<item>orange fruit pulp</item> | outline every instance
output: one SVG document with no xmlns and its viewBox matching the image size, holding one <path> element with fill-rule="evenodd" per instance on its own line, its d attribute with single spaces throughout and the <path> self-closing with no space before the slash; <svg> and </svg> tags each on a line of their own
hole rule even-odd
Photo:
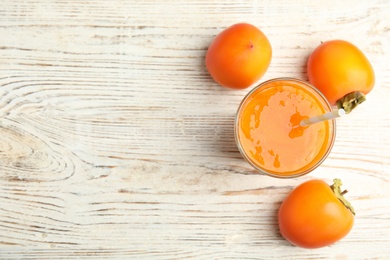
<svg viewBox="0 0 390 260">
<path fill-rule="evenodd" d="M 290 78 L 280 78 L 267 81 L 254 88 L 242 101 L 237 113 L 235 125 L 235 137 L 239 149 L 245 159 L 260 172 L 276 177 L 295 177 L 303 175 L 318 167 L 327 156 L 333 145 L 335 134 L 335 123 L 334 119 L 302 127 L 298 124 L 304 119 L 326 113 L 331 111 L 331 107 L 323 95 L 309 84 L 299 80 Z"/>
</svg>

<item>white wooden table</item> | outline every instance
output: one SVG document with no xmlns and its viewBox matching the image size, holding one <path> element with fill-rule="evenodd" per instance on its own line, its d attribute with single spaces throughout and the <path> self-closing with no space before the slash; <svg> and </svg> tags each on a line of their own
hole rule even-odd
<svg viewBox="0 0 390 260">
<path fill-rule="evenodd" d="M 386 0 L 360 1 L 212 1 L 152 1 L 98 0 L 94 1 L 28 0 L 2 0 L 0 7 L 0 259 L 106 258 L 117 259 L 335 259 L 390 259 L 390 83 L 389 54 L 390 2 Z M 224 89 L 212 81 L 205 68 L 204 57 L 208 46 L 217 33 L 238 21 L 256 24 L 268 37 L 274 50 L 271 65 L 261 81 L 284 76 L 307 80 L 305 64 L 309 54 L 322 40 L 343 39 L 354 43 L 367 55 L 376 72 L 376 86 L 366 102 L 350 115 L 339 120 L 335 145 L 328 159 L 310 175 L 294 179 L 282 180 L 256 174 L 240 155 L 234 142 L 233 121 L 238 104 L 250 88 L 238 91 Z M 309 179 L 318 178 L 331 182 L 334 177 L 341 178 L 357 213 L 354 228 L 346 238 L 331 246 L 314 250 L 294 248 L 279 235 L 276 216 L 279 205 L 292 188 Z"/>
</svg>

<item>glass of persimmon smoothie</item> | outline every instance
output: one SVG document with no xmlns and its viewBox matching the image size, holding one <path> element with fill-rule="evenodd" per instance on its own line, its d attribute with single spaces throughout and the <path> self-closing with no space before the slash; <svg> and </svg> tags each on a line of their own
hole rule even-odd
<svg viewBox="0 0 390 260">
<path fill-rule="evenodd" d="M 333 119 L 305 126 L 299 125 L 302 120 L 329 112 L 333 109 L 324 96 L 314 87 L 303 81 L 291 78 L 277 78 L 265 82 L 255 87 L 248 93 L 239 106 L 235 120 L 235 136 L 237 145 L 243 157 L 256 169 L 261 173 L 275 177 L 288 178 L 301 176 L 310 172 L 323 162 L 332 149 L 335 137 L 335 120 Z"/>
</svg>

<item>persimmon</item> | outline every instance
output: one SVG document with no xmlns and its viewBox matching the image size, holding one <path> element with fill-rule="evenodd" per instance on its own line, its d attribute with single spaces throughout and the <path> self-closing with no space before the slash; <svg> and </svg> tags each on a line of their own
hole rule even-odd
<svg viewBox="0 0 390 260">
<path fill-rule="evenodd" d="M 334 179 L 334 184 L 330 186 L 324 181 L 315 179 L 303 183 L 294 189 L 283 202 L 279 208 L 278 219 L 280 232 L 284 238 L 294 245 L 305 248 L 317 248 L 327 246 L 334 243 L 347 235 L 353 227 L 355 213 L 352 206 L 342 195 L 346 192 L 341 192 L 341 188 L 342 182 L 338 179 Z"/>
<path fill-rule="evenodd" d="M 247 23 L 240 23 L 231 26 L 219 33 L 211 43 L 207 51 L 205 61 L 207 69 L 214 80 L 221 85 L 228 88 L 237 89 L 243 89 L 249 87 L 261 78 L 267 70 L 271 61 L 272 53 L 271 44 L 263 32 L 255 26 Z"/>
<path fill-rule="evenodd" d="M 359 104 L 365 100 L 365 96 L 373 89 L 375 82 L 375 78 L 374 71 L 369 61 L 361 50 L 351 43 L 343 40 L 332 40 L 321 43 L 311 54 L 308 60 L 307 67 L 308 76 L 310 83 L 320 90 L 328 100 L 331 105 L 336 105 L 340 108 L 342 108 L 348 113 Z"/>
</svg>

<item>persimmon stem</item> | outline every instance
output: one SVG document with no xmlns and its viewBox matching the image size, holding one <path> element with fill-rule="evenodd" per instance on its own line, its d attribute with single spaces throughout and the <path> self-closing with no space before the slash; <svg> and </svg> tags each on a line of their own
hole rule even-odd
<svg viewBox="0 0 390 260">
<path fill-rule="evenodd" d="M 366 100 L 365 94 L 361 92 L 357 91 L 356 92 L 352 92 L 337 100 L 336 104 L 339 109 L 341 109 L 341 108 L 345 110 L 346 114 L 348 114 L 355 108 Z"/>
<path fill-rule="evenodd" d="M 355 215 L 355 212 L 352 205 L 342 196 L 348 192 L 349 191 L 345 190 L 342 193 L 341 190 L 342 183 L 340 179 L 333 179 L 334 183 L 330 186 L 335 195 L 345 206 L 347 208 Z"/>
</svg>

